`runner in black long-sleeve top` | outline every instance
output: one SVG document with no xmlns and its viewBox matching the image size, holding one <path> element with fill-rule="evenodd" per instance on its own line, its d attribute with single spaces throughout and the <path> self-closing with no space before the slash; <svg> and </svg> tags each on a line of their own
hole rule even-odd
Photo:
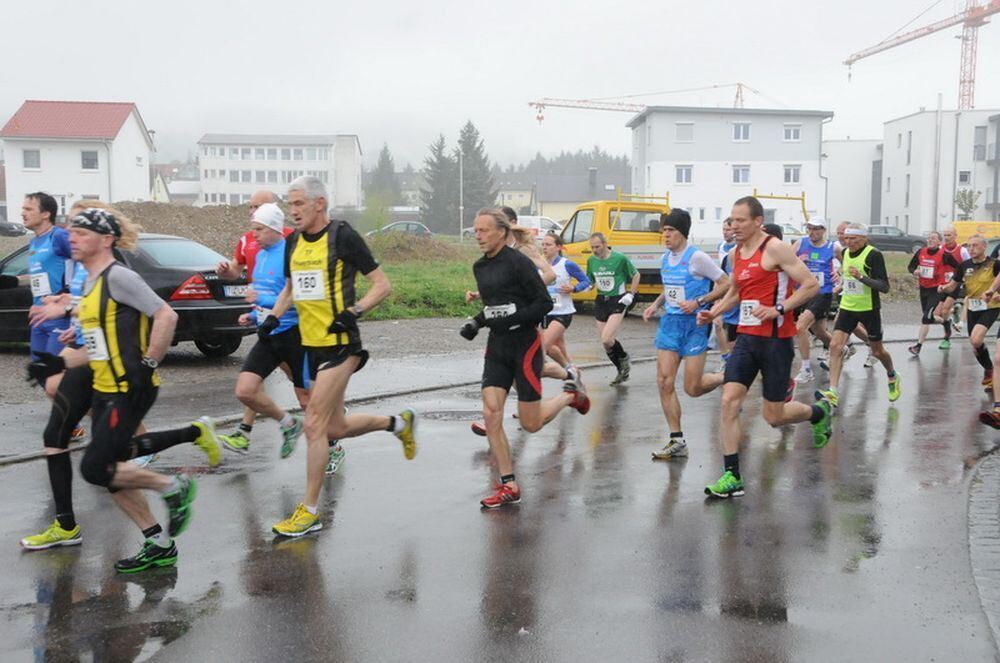
<svg viewBox="0 0 1000 663">
<path fill-rule="evenodd" d="M 472 266 L 484 309 L 463 327 L 461 335 L 471 341 L 482 327 L 489 327 L 482 383 L 484 421 L 488 439 L 502 480 L 495 492 L 481 501 L 482 506 L 492 508 L 520 501 L 520 490 L 515 480 L 508 439 L 502 426 L 505 401 L 512 385 L 517 385 L 519 425 L 527 432 L 536 432 L 555 417 L 564 407 L 571 406 L 584 415 L 589 409 L 589 400 L 584 391 L 574 391 L 572 382 L 567 382 L 563 394 L 541 401 L 541 374 L 544 358 L 537 326 L 552 307 L 551 298 L 532 260 L 506 245 L 511 225 L 499 209 L 483 209 L 477 215 L 474 226 L 477 243 L 485 255 Z"/>
</svg>

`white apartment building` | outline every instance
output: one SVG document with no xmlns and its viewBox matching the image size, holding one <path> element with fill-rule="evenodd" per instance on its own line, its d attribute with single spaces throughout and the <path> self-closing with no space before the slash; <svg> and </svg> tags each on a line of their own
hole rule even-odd
<svg viewBox="0 0 1000 663">
<path fill-rule="evenodd" d="M 330 207 L 357 208 L 363 204 L 361 177 L 361 148 L 357 135 L 268 135 L 206 134 L 199 141 L 200 192 L 197 205 L 240 204 L 247 202 L 254 191 L 267 188 L 283 196 L 288 184 L 301 175 L 317 176 L 326 184 L 331 197 Z"/>
<path fill-rule="evenodd" d="M 626 123 L 632 130 L 632 193 L 643 195 L 663 195 L 669 191 L 672 206 L 685 208 L 692 214 L 692 236 L 700 240 L 721 237 L 721 223 L 728 215 L 735 200 L 754 192 L 784 196 L 800 196 L 804 191 L 809 215 L 825 215 L 827 197 L 826 182 L 821 173 L 821 155 L 823 124 L 834 116 L 828 111 L 650 106 Z M 801 225 L 804 221 L 800 203 L 763 199 L 768 221 Z"/>
<path fill-rule="evenodd" d="M 848 138 L 843 140 L 825 140 L 822 145 L 823 157 L 822 172 L 828 183 L 827 192 L 826 215 L 831 222 L 852 221 L 869 224 L 880 223 L 882 170 L 882 139 L 853 140 Z"/>
<path fill-rule="evenodd" d="M 152 139 L 134 103 L 76 102 L 27 100 L 0 130 L 6 162 L 5 174 L 7 197 L 12 217 L 17 218 L 24 195 L 36 191 L 43 191 L 55 197 L 63 214 L 79 198 L 97 198 L 107 201 L 145 201 L 151 198 L 151 163 L 154 151 Z"/>
<path fill-rule="evenodd" d="M 943 228 L 959 217 L 960 211 L 954 203 L 956 192 L 962 188 L 982 192 L 978 208 L 972 215 L 974 220 L 998 220 L 1000 207 L 997 203 L 999 156 L 997 148 L 1000 110 L 921 110 L 919 112 L 885 122 L 883 136 L 880 222 L 893 225 L 913 234 L 922 234 Z"/>
</svg>

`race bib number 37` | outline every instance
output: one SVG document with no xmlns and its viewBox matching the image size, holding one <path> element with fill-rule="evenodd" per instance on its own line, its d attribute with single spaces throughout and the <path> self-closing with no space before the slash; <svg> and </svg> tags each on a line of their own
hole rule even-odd
<svg viewBox="0 0 1000 663">
<path fill-rule="evenodd" d="M 298 301 L 321 300 L 325 298 L 325 292 L 323 276 L 323 272 L 319 270 L 312 271 L 292 271 L 293 300 Z"/>
</svg>

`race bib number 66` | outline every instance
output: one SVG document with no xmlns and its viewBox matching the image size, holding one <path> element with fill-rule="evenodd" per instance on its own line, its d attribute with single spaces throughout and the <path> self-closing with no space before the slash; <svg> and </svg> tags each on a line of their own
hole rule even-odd
<svg viewBox="0 0 1000 663">
<path fill-rule="evenodd" d="M 292 279 L 293 299 L 296 301 L 321 300 L 325 298 L 325 291 L 322 271 L 318 270 L 312 271 L 296 271 L 292 272 Z"/>
</svg>

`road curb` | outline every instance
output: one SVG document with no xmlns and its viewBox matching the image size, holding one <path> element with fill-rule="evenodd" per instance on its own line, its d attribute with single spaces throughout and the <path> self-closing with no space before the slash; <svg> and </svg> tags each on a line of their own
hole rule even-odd
<svg viewBox="0 0 1000 663">
<path fill-rule="evenodd" d="M 988 621 L 995 650 L 1000 654 L 1000 581 L 1000 455 L 994 447 L 977 465 L 974 473 L 970 480 L 967 517 L 969 552 L 973 578 L 979 595 L 981 605 Z"/>
</svg>

